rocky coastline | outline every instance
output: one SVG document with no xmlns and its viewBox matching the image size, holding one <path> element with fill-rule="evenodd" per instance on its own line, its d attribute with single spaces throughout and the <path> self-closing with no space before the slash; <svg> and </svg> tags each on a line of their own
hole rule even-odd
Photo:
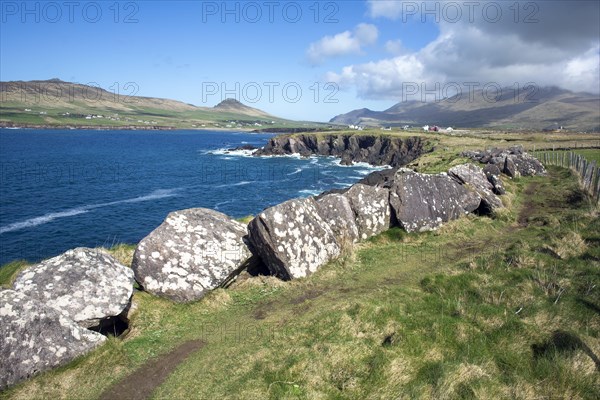
<svg viewBox="0 0 600 400">
<path fill-rule="evenodd" d="M 287 155 L 296 154 L 303 156 L 319 155 L 324 156 L 334 156 L 340 158 L 343 165 L 350 165 L 355 162 L 364 162 L 377 166 L 386 166 L 397 167 L 408 164 L 425 152 L 426 143 L 422 138 L 417 136 L 406 138 L 400 138 L 388 136 L 372 135 L 354 135 L 348 134 L 328 135 L 298 134 L 296 135 L 282 135 L 271 138 L 263 148 L 256 151 L 253 155 L 260 156 Z"/>
<path fill-rule="evenodd" d="M 226 286 L 243 272 L 269 274 L 285 280 L 307 277 L 357 243 L 379 234 L 392 227 L 399 227 L 410 233 L 435 230 L 445 223 L 468 214 L 493 216 L 504 207 L 501 195 L 505 192 L 501 180 L 522 175 L 544 175 L 545 171 L 541 163 L 518 147 L 465 154 L 478 162 L 459 165 L 439 174 L 424 174 L 400 167 L 424 153 L 425 143 L 419 138 L 398 138 L 367 136 L 299 136 L 274 137 L 257 155 L 316 154 L 393 167 L 384 171 L 375 172 L 345 190 L 327 193 L 314 197 L 293 199 L 265 209 L 246 225 L 216 211 L 202 208 L 173 211 L 164 222 L 140 242 L 135 251 L 131 269 L 121 264 L 102 250 L 79 248 L 27 268 L 19 273 L 11 289 L 0 289 L 0 357 L 7 361 L 0 368 L 0 390 L 39 373 L 63 365 L 92 350 L 105 341 L 103 330 L 118 323 L 127 324 L 131 310 L 135 281 L 140 289 L 175 302 L 187 302 L 199 300 L 213 289 Z"/>
</svg>

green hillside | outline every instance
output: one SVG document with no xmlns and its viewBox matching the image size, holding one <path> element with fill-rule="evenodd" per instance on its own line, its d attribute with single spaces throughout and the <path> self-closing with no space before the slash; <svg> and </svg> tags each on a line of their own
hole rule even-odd
<svg viewBox="0 0 600 400">
<path fill-rule="evenodd" d="M 249 107 L 233 99 L 227 99 L 213 107 L 200 107 L 173 100 L 147 97 L 120 95 L 103 89 L 53 79 L 48 81 L 0 82 L 0 126 L 75 127 L 83 128 L 90 127 L 130 127 L 142 129 L 163 129 L 167 128 L 190 129 L 231 129 L 252 130 L 268 128 L 312 128 L 326 126 L 321 124 L 292 121 L 273 116 L 261 110 Z"/>
</svg>

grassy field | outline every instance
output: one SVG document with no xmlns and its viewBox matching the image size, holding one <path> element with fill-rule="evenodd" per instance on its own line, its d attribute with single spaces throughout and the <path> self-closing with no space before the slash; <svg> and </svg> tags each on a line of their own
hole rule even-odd
<svg viewBox="0 0 600 400">
<path fill-rule="evenodd" d="M 137 308 L 127 335 L 121 339 L 112 338 L 96 351 L 60 369 L 40 375 L 1 394 L 2 399 L 62 398 L 95 398 L 150 360 L 157 359 L 185 341 L 201 339 L 205 345 L 179 364 L 164 383 L 152 393 L 155 399 L 402 399 L 407 398 L 462 399 L 597 399 L 600 392 L 600 375 L 586 350 L 600 355 L 600 222 L 598 213 L 578 186 L 576 178 L 567 170 L 551 166 L 548 177 L 523 178 L 506 182 L 509 193 L 502 198 L 510 208 L 495 219 L 470 217 L 449 223 L 437 232 L 413 234 L 394 229 L 370 240 L 308 278 L 285 283 L 271 277 L 241 278 L 229 288 L 216 290 L 199 302 L 178 305 L 136 290 L 133 298 Z M 421 161 L 421 168 L 436 170 L 458 161 L 442 157 Z M 121 246 L 111 250 L 125 263 L 130 262 L 133 246 Z M 10 280 L 10 273 L 3 271 L 2 281 Z"/>
</svg>

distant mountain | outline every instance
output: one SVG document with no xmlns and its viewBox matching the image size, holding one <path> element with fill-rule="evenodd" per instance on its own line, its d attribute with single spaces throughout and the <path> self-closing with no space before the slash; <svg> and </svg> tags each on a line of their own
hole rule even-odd
<svg viewBox="0 0 600 400">
<path fill-rule="evenodd" d="M 331 118 L 330 123 L 349 125 L 380 126 L 421 125 L 429 124 L 433 125 L 459 127 L 486 127 L 504 129 L 543 129 L 550 126 L 557 125 L 573 130 L 600 131 L 600 96 L 587 93 L 576 93 L 555 87 L 546 87 L 530 93 L 523 91 L 517 96 L 513 88 L 505 88 L 497 99 L 487 99 L 481 90 L 473 92 L 472 98 L 466 93 L 435 102 L 409 101 L 398 103 L 384 111 L 375 111 L 364 108 Z"/>
<path fill-rule="evenodd" d="M 215 110 L 224 112 L 244 114 L 244 115 L 260 117 L 272 117 L 269 114 L 259 109 L 254 108 L 247 106 L 240 102 L 235 99 L 227 98 L 212 108 Z"/>
<path fill-rule="evenodd" d="M 232 128 L 255 129 L 259 127 L 299 126 L 299 123 L 275 117 L 261 110 L 247 106 L 234 99 L 226 99 L 214 107 L 199 107 L 175 100 L 127 95 L 138 91 L 133 83 L 110 91 L 97 87 L 68 82 L 55 78 L 48 80 L 20 81 L 0 82 L 0 126 L 48 126 L 104 127 L 187 128 Z"/>
</svg>

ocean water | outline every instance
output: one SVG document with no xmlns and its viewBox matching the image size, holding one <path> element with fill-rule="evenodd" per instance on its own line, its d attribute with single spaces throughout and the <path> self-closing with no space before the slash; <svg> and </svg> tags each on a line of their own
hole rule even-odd
<svg viewBox="0 0 600 400">
<path fill-rule="evenodd" d="M 35 261 L 54 256 L 77 246 L 110 246 L 120 243 L 136 243 L 158 226 L 170 211 L 195 207 L 212 208 L 236 218 L 256 214 L 265 208 L 292 198 L 312 196 L 329 189 L 347 187 L 377 168 L 366 165 L 340 166 L 338 160 L 332 157 L 255 157 L 244 151 L 226 153 L 226 149 L 247 144 L 262 146 L 273 135 L 230 132 L 193 131 L 117 131 L 0 129 L 0 265 L 16 259 Z"/>
</svg>

